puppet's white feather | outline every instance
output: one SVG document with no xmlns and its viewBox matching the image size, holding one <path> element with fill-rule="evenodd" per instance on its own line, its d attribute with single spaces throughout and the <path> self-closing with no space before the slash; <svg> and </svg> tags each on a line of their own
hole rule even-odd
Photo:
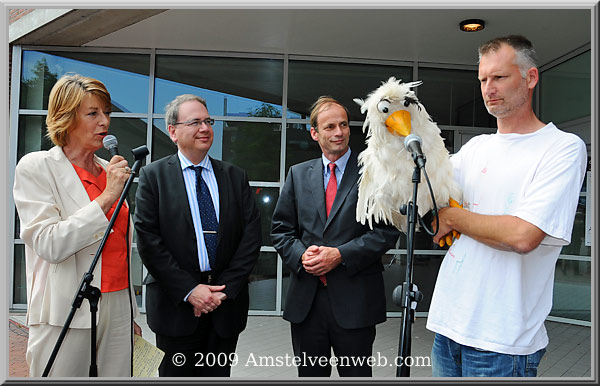
<svg viewBox="0 0 600 386">
<path fill-rule="evenodd" d="M 453 169 L 439 128 L 432 120 L 411 89 L 420 85 L 420 81 L 404 83 L 392 77 L 378 88 L 368 95 L 367 99 L 354 99 L 361 107 L 361 112 L 367 112 L 362 131 L 367 133 L 366 138 L 367 147 L 358 157 L 361 172 L 360 176 L 356 219 L 363 224 L 368 223 L 372 229 L 373 222 L 391 224 L 406 233 L 406 216 L 401 215 L 399 211 L 400 206 L 412 200 L 413 190 L 412 176 L 415 165 L 410 153 L 404 147 L 404 136 L 389 132 L 384 121 L 395 111 L 405 110 L 410 113 L 412 132 L 422 138 L 422 149 L 426 159 L 426 168 L 438 207 L 448 206 L 450 197 L 460 202 L 462 196 L 453 176 Z M 417 198 L 417 205 L 421 216 L 434 208 L 423 172 Z M 385 113 L 378 110 L 378 103 L 383 100 L 389 101 L 389 109 Z M 405 106 L 407 99 L 409 104 Z"/>
</svg>

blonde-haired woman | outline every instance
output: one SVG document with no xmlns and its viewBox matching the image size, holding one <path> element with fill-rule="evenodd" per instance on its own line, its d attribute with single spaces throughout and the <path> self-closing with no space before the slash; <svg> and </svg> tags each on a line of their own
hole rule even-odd
<svg viewBox="0 0 600 386">
<path fill-rule="evenodd" d="M 25 242 L 29 338 L 26 356 L 31 377 L 41 377 L 71 307 L 73 299 L 84 274 L 89 268 L 130 173 L 126 160 L 121 156 L 113 156 L 109 163 L 93 154 L 103 146 L 103 138 L 108 132 L 110 120 L 111 98 L 105 86 L 98 80 L 73 74 L 61 77 L 51 90 L 46 121 L 47 135 L 55 146 L 49 150 L 30 153 L 22 157 L 15 169 L 14 198 L 21 224 L 20 238 Z M 142 333 L 133 320 L 138 313 L 132 286 L 129 265 L 132 229 L 127 206 L 123 204 L 94 272 L 92 285 L 101 289 L 102 294 L 98 306 L 97 329 L 97 363 L 99 376 L 131 376 L 132 332 Z M 88 376 L 90 360 L 90 315 L 89 302 L 85 300 L 75 315 L 51 370 L 49 376 L 65 377 Z"/>
</svg>

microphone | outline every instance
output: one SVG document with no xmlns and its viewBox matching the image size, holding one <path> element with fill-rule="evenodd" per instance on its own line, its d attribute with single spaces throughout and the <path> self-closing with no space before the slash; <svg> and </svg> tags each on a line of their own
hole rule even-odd
<svg viewBox="0 0 600 386">
<path fill-rule="evenodd" d="M 421 148 L 422 140 L 418 135 L 414 134 L 410 134 L 405 138 L 404 143 L 405 148 L 410 152 L 415 163 L 421 169 L 425 167 L 425 163 L 426 159 L 423 153 Z"/>
<path fill-rule="evenodd" d="M 106 135 L 103 139 L 103 145 L 105 149 L 109 151 L 111 158 L 119 154 L 118 149 L 118 143 L 117 138 L 113 135 Z"/>
</svg>

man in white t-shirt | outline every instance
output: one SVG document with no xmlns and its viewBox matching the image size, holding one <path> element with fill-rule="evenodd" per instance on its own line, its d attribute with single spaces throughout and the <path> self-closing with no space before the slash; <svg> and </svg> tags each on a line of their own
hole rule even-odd
<svg viewBox="0 0 600 386">
<path fill-rule="evenodd" d="M 576 135 L 560 131 L 554 124 L 541 122 L 534 114 L 531 103 L 533 91 L 539 79 L 539 73 L 535 63 L 535 50 L 525 37 L 512 35 L 488 41 L 479 48 L 479 77 L 483 98 L 488 112 L 497 118 L 498 131 L 494 134 L 477 136 L 464 145 L 452 158 L 455 176 L 463 191 L 464 209 L 448 207 L 439 211 L 440 228 L 434 242 L 453 229 L 463 234 L 449 249 L 440 268 L 430 307 L 427 328 L 436 333 L 432 351 L 433 375 L 445 377 L 501 376 L 536 376 L 538 365 L 548 343 L 544 322 L 551 309 L 555 266 L 562 246 L 569 244 L 580 191 L 587 165 L 587 152 L 584 142 Z"/>
</svg>

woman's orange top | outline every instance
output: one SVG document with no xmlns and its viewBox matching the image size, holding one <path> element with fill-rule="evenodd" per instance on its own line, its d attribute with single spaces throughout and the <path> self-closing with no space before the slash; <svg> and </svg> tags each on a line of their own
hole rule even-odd
<svg viewBox="0 0 600 386">
<path fill-rule="evenodd" d="M 129 210 L 124 204 L 120 210 L 116 220 L 113 226 L 113 231 L 108 237 L 102 252 L 101 267 L 101 293 L 118 291 L 128 287 L 127 241 L 127 226 L 129 218 Z M 102 168 L 101 174 L 96 177 L 84 169 L 73 164 L 73 166 L 84 186 L 84 187 L 91 201 L 96 198 L 105 190 L 107 179 L 106 171 Z M 113 214 L 118 201 L 116 201 L 106 215 L 109 221 Z"/>
</svg>

